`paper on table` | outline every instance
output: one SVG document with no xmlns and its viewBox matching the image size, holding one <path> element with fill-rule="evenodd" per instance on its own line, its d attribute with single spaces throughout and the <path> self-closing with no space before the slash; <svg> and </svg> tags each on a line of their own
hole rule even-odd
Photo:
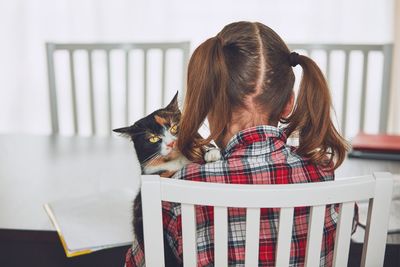
<svg viewBox="0 0 400 267">
<path fill-rule="evenodd" d="M 45 208 L 60 237 L 67 255 L 69 257 L 85 254 L 100 249 L 131 244 L 133 235 L 131 226 L 132 216 L 132 206 L 135 195 L 135 191 L 120 189 L 86 196 L 77 198 L 64 199 L 45 204 Z"/>
</svg>

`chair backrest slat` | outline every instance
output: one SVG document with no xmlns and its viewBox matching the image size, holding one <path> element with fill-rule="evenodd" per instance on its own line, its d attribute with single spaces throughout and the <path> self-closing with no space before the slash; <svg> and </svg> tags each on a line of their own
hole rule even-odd
<svg viewBox="0 0 400 267">
<path fill-rule="evenodd" d="M 214 209 L 214 249 L 215 267 L 221 267 L 228 266 L 228 216 L 227 218 L 228 212 L 227 207 L 223 207 L 216 206 Z"/>
<path fill-rule="evenodd" d="M 183 258 L 184 266 L 191 267 L 197 267 L 197 250 L 196 223 L 195 206 L 190 204 L 181 204 L 182 231 L 183 251 Z"/>
<path fill-rule="evenodd" d="M 71 127 L 67 127 L 74 135 L 87 134 L 95 135 L 104 133 L 111 134 L 112 128 L 125 125 L 114 125 L 121 117 L 123 124 L 128 125 L 133 124 L 129 115 L 132 115 L 131 108 L 135 111 L 135 119 L 147 115 L 150 109 L 161 108 L 160 104 L 164 107 L 166 99 L 172 91 L 178 90 L 180 99 L 184 99 L 187 64 L 189 58 L 190 42 L 173 42 L 169 43 L 79 43 L 66 44 L 58 43 L 46 43 L 46 54 L 47 58 L 51 124 L 52 134 L 60 134 L 59 115 L 62 119 L 65 112 L 60 112 L 58 103 L 63 99 L 57 99 L 57 84 L 67 77 L 60 75 L 56 80 L 56 68 L 62 63 L 55 59 L 56 52 L 63 51 L 68 53 L 68 65 L 70 85 L 72 109 L 65 109 L 71 114 L 72 120 Z M 176 57 L 167 56 L 167 51 L 178 50 L 182 56 L 182 64 L 178 67 Z M 152 65 L 153 61 L 161 66 L 161 72 L 150 72 L 148 68 Z M 159 80 L 154 75 L 160 75 L 161 83 L 159 87 L 151 86 L 149 79 Z M 153 50 L 161 52 L 161 61 L 157 58 L 149 57 Z M 167 71 L 168 62 L 174 62 L 175 71 Z M 138 55 L 138 61 L 131 51 L 143 52 L 143 60 Z M 87 59 L 80 57 L 76 51 L 82 51 L 87 53 Z M 87 70 L 87 77 L 80 73 L 75 72 L 82 69 Z M 134 76 L 136 80 L 132 79 L 132 69 L 141 75 Z M 105 54 L 105 58 L 96 56 L 98 51 Z M 124 62 L 121 68 L 116 67 L 117 62 Z M 88 104 L 84 103 L 80 100 L 85 99 L 88 94 Z M 167 83 L 175 85 L 167 91 Z M 120 81 L 115 81 L 116 77 L 121 77 Z M 97 80 L 104 81 L 104 84 L 98 83 Z M 156 94 L 148 91 L 158 90 Z M 133 60 L 136 67 L 131 67 Z M 183 83 L 179 85 L 181 76 Z M 62 128 L 63 133 L 69 131 Z M 114 60 L 114 58 L 121 58 L 121 60 Z M 158 98 L 153 101 L 154 95 Z M 137 99 L 137 94 L 142 99 Z M 153 96 L 150 102 L 149 96 Z M 100 120 L 99 116 L 105 116 Z M 105 121 L 104 125 L 99 121 Z M 134 100 L 136 105 L 131 104 Z M 123 103 L 116 103 L 117 100 Z M 143 103 L 143 108 L 139 103 Z"/>
<path fill-rule="evenodd" d="M 294 208 L 280 208 L 279 222 L 278 235 L 277 242 L 276 255 L 276 259 L 275 266 L 289 266 L 290 254 L 291 244 L 292 232 L 293 222 Z"/>
<path fill-rule="evenodd" d="M 383 50 L 384 57 L 383 62 L 383 67 L 382 88 L 381 101 L 380 105 L 381 109 L 380 108 L 380 113 L 379 132 L 386 133 L 388 129 L 389 105 L 390 94 L 391 76 L 392 72 L 393 50 L 393 44 L 384 45 Z"/>
<path fill-rule="evenodd" d="M 107 106 L 108 124 L 108 128 L 111 129 L 112 127 L 112 117 L 113 119 L 112 112 L 112 92 L 111 73 L 111 69 L 110 54 L 110 50 L 106 50 L 106 63 L 107 89 Z"/>
<path fill-rule="evenodd" d="M 89 103 L 90 109 L 91 125 L 91 129 L 92 135 L 96 135 L 96 128 L 95 113 L 94 94 L 93 75 L 93 66 L 92 51 L 90 50 L 87 51 L 88 57 L 88 64 L 89 84 Z"/>
<path fill-rule="evenodd" d="M 129 106 L 130 100 L 130 77 L 130 69 L 129 50 L 125 51 L 125 124 L 128 125 L 129 125 L 130 121 L 129 115 L 130 105 Z"/>
<path fill-rule="evenodd" d="M 186 88 L 187 76 L 188 64 L 185 63 L 188 62 L 189 62 L 189 46 L 188 44 L 187 51 L 184 51 L 183 56 L 183 64 L 181 76 L 182 76 L 182 85 L 185 89 Z M 185 96 L 186 90 L 183 90 L 182 95 L 182 99 L 185 99 Z"/>
<path fill-rule="evenodd" d="M 341 127 L 341 131 L 345 137 L 347 123 L 347 119 L 348 99 L 348 94 L 349 74 L 349 68 L 350 56 L 348 51 L 345 51 L 345 60 L 344 73 L 343 86 L 342 105 L 342 116 Z"/>
<path fill-rule="evenodd" d="M 364 129 L 365 117 L 366 100 L 367 96 L 367 79 L 368 63 L 369 53 L 365 51 L 363 51 L 363 61 L 364 59 L 363 65 L 362 78 L 361 95 L 360 114 L 359 129 Z"/>
<path fill-rule="evenodd" d="M 320 257 L 322 240 L 324 223 L 325 213 L 325 206 L 312 206 L 310 209 L 309 221 L 308 226 L 308 231 L 307 244 L 305 262 L 305 266 L 310 267 L 316 266 L 317 267 L 320 265 Z"/>
<path fill-rule="evenodd" d="M 369 201 L 367 220 L 367 226 L 365 232 L 364 243 L 361 262 L 361 266 L 383 266 L 386 238 L 389 216 L 390 205 L 392 197 L 393 181 L 390 173 L 379 173 L 381 179 L 377 179 L 374 198 Z M 379 257 L 375 256 L 379 254 Z"/>
<path fill-rule="evenodd" d="M 76 90 L 75 71 L 74 51 L 69 50 L 69 60 L 71 85 L 71 98 L 73 117 L 74 132 L 76 135 L 79 131 L 79 128 L 77 110 L 77 103 Z"/>
<path fill-rule="evenodd" d="M 59 132 L 58 114 L 57 101 L 57 97 L 56 84 L 55 77 L 54 58 L 53 60 L 54 53 L 55 47 L 54 49 L 54 44 L 50 43 L 46 43 L 46 52 L 47 64 L 48 72 L 49 94 L 50 111 L 51 123 L 51 129 L 53 134 L 58 134 Z"/>
<path fill-rule="evenodd" d="M 145 49 L 143 51 L 143 114 L 147 114 L 148 94 L 148 81 L 147 77 L 148 63 L 148 51 L 149 50 Z"/>
<path fill-rule="evenodd" d="M 330 78 L 331 58 L 331 50 L 327 50 L 326 53 L 326 78 L 329 85 Z"/>
<path fill-rule="evenodd" d="M 163 267 L 165 266 L 164 259 L 163 225 L 162 218 L 162 205 L 160 191 L 160 180 L 155 176 L 149 176 L 148 182 L 142 183 L 141 192 L 142 204 L 143 210 L 142 208 L 143 220 L 143 233 L 147 240 L 151 240 L 154 242 L 144 241 L 144 247 L 146 252 L 145 257 L 146 266 L 156 266 Z"/>
<path fill-rule="evenodd" d="M 248 208 L 246 212 L 246 226 L 245 261 L 245 267 L 254 267 L 258 266 L 259 248 L 259 243 L 260 221 L 260 208 Z"/>
<path fill-rule="evenodd" d="M 162 50 L 162 57 L 161 55 L 162 64 L 161 62 L 162 67 L 161 84 L 161 100 L 163 108 L 166 104 L 165 102 L 166 80 L 166 51 L 164 50 Z"/>
<path fill-rule="evenodd" d="M 354 202 L 360 200 L 371 199 L 368 213 L 367 225 L 362 260 L 362 266 L 383 266 L 385 246 L 393 181 L 390 173 L 377 173 L 373 175 L 318 183 L 279 185 L 247 185 L 204 183 L 164 178 L 154 175 L 148 175 L 142 176 L 142 196 L 146 266 L 151 267 L 162 266 L 163 254 L 163 233 L 161 200 L 181 203 L 182 213 L 183 255 L 184 266 L 195 266 L 197 259 L 196 217 L 194 205 L 205 205 L 214 207 L 214 266 L 228 266 L 229 221 L 228 207 L 247 208 L 246 216 L 245 267 L 257 266 L 259 253 L 260 217 L 260 208 L 280 208 L 279 223 L 277 231 L 276 266 L 285 266 L 289 265 L 294 212 L 295 207 L 304 206 L 310 206 L 305 266 L 319 266 L 322 244 L 323 232 L 327 205 L 339 203 L 339 218 L 337 224 L 333 262 L 334 266 L 343 266 L 347 264 L 351 230 L 353 220 Z"/>
<path fill-rule="evenodd" d="M 333 266 L 338 267 L 343 266 L 347 266 L 348 260 L 351 233 L 353 220 L 355 202 L 347 202 L 345 203 L 340 203 L 339 208 L 339 216 L 337 224 L 335 240 L 334 255 L 333 262 Z"/>
</svg>

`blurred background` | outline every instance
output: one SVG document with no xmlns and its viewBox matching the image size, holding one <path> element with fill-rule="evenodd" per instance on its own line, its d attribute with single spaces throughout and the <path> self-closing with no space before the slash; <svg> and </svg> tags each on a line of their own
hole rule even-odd
<svg viewBox="0 0 400 267">
<path fill-rule="evenodd" d="M 400 133 L 400 111 L 398 107 L 400 96 L 399 66 L 400 26 L 400 4 L 398 0 L 322 0 L 283 1 L 261 0 L 233 1 L 229 0 L 211 1 L 149 0 L 145 1 L 129 0 L 0 0 L 0 32 L 2 39 L 0 46 L 0 133 L 50 134 L 52 131 L 50 113 L 48 76 L 45 43 L 130 43 L 153 42 L 190 42 L 190 54 L 204 40 L 217 34 L 225 24 L 240 20 L 259 21 L 271 27 L 289 44 L 366 44 L 392 45 L 392 59 L 388 102 L 387 132 Z M 125 53 L 112 50 L 109 63 L 114 67 L 110 76 L 114 101 L 123 99 L 124 83 L 128 76 L 132 101 L 129 120 L 130 124 L 143 115 L 143 70 L 134 67 L 137 62 L 143 62 L 143 55 L 135 56 L 134 52 L 127 56 L 132 64 L 127 75 L 124 69 Z M 374 133 L 379 131 L 378 122 L 382 108 L 380 103 L 384 64 L 382 53 L 370 52 L 367 70 L 365 131 Z M 349 68 L 347 104 L 346 136 L 351 138 L 358 130 L 361 96 L 363 61 L 362 53 L 356 51 L 349 55 Z M 58 95 L 59 116 L 67 121 L 60 125 L 60 130 L 67 135 L 73 134 L 72 123 L 68 116 L 71 97 L 69 93 L 71 70 L 68 66 L 68 52 L 54 53 Z M 85 106 L 87 79 L 87 55 L 82 51 L 74 52 L 78 111 L 82 110 L 82 118 L 78 121 L 83 135 L 90 135 L 90 129 L 86 127 L 88 118 Z M 330 81 L 337 117 L 342 118 L 343 102 L 343 71 L 344 53 L 332 51 L 329 65 Z M 161 56 L 155 51 L 147 55 L 148 88 L 147 113 L 163 105 L 159 99 L 160 77 L 160 65 L 156 59 Z M 182 90 L 183 79 L 179 76 L 184 66 L 174 64 L 181 61 L 172 59 L 167 65 L 167 75 L 165 99 L 169 99 L 178 90 Z M 104 54 L 93 53 L 94 90 L 99 97 L 105 89 L 95 85 L 107 76 L 104 70 Z M 112 109 L 112 127 L 124 126 L 126 120 L 122 119 L 123 107 L 116 102 Z M 323 71 L 327 71 L 327 55 L 315 50 L 311 55 L 320 65 Z M 96 106 L 98 124 L 107 117 Z M 299 66 L 295 74 L 300 75 Z M 173 51 L 170 57 L 174 58 Z"/>
</svg>

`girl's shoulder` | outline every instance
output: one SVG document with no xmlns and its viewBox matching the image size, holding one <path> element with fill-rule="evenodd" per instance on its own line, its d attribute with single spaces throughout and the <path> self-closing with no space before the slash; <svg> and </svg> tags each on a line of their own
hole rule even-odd
<svg viewBox="0 0 400 267">
<path fill-rule="evenodd" d="M 214 177 L 218 177 L 224 175 L 226 171 L 226 162 L 223 160 L 218 160 L 218 161 L 201 164 L 197 163 L 190 163 L 185 166 L 174 174 L 171 178 L 178 179 L 196 181 L 207 181 L 209 182 L 214 180 L 213 176 Z M 219 181 L 214 181 L 217 182 Z"/>
<path fill-rule="evenodd" d="M 288 163 L 298 166 L 300 165 L 305 175 L 309 175 L 312 181 L 317 181 L 315 180 L 324 181 L 334 180 L 334 166 L 333 162 L 329 161 L 329 157 L 326 157 L 325 164 L 316 162 L 309 158 L 298 154 L 297 152 L 298 148 L 297 146 L 287 146 L 290 154 L 287 159 Z"/>
</svg>

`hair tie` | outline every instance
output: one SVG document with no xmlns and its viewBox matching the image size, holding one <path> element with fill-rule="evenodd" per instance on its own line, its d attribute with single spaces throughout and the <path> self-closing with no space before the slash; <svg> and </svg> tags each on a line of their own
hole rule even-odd
<svg viewBox="0 0 400 267">
<path fill-rule="evenodd" d="M 299 63 L 299 54 L 295 52 L 291 52 L 289 55 L 289 62 L 292 67 L 294 67 L 298 65 Z"/>
</svg>

